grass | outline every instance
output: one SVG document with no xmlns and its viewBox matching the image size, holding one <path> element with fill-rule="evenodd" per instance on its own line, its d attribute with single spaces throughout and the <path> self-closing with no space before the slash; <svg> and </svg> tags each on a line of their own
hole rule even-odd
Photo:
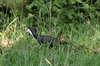
<svg viewBox="0 0 100 66">
<path fill-rule="evenodd" d="M 5 47 L 1 47 L 2 53 L 0 55 L 0 65 L 3 66 L 99 66 L 100 64 L 100 50 L 95 53 L 92 51 L 96 49 L 96 48 L 100 48 L 100 23 L 92 22 L 90 20 L 90 23 L 87 22 L 83 23 L 71 23 L 62 25 L 62 24 L 58 26 L 54 26 L 51 33 L 47 35 L 55 36 L 56 38 L 58 31 L 59 33 L 59 28 L 61 28 L 65 31 L 63 31 L 64 37 L 66 41 L 71 41 L 72 43 L 72 45 L 69 45 L 59 46 L 51 48 L 40 46 L 37 41 L 25 32 L 24 29 L 26 26 L 24 22 L 21 22 L 21 26 L 17 23 L 20 22 L 17 17 L 16 19 L 15 17 L 7 26 L 6 29 L 2 31 L 2 36 L 7 37 L 5 36 L 12 38 L 15 42 L 14 41 L 14 46 L 9 48 L 10 47 L 3 48 Z M 47 29 L 39 27 L 43 30 L 41 30 L 42 35 L 43 34 L 47 34 L 43 29 L 45 30 Z M 22 21 L 24 21 L 23 19 Z"/>
<path fill-rule="evenodd" d="M 59 18 L 60 18 L 60 14 L 57 15 L 57 17 L 52 17 L 51 10 L 51 6 L 48 10 L 49 14 L 49 16 L 45 18 L 46 17 L 43 17 L 41 8 L 39 9 L 38 16 L 37 16 L 30 14 L 28 15 L 30 16 L 22 18 L 24 17 L 22 15 L 16 18 L 17 14 L 18 13 L 14 12 L 14 16 L 9 19 L 10 18 L 5 19 L 3 23 L 0 23 L 0 42 L 6 37 L 8 37 L 12 39 L 13 42 L 14 40 L 13 47 L 1 47 L 0 45 L 0 66 L 99 66 L 100 64 L 100 50 L 97 49 L 100 48 L 100 28 L 99 17 L 98 19 L 93 21 L 91 20 L 87 20 L 82 23 L 78 23 L 73 21 L 73 23 L 69 23 L 67 24 L 62 22 Z M 69 41 L 73 43 L 69 45 L 65 45 L 55 46 L 52 48 L 44 47 L 38 44 L 38 42 L 24 31 L 25 27 L 30 26 L 32 26 L 33 23 L 37 23 L 40 29 L 39 34 L 46 35 L 48 35 L 56 37 L 60 30 L 61 30 L 62 28 L 65 40 L 65 41 Z M 44 23 L 50 25 L 49 30 L 46 28 Z M 30 19 L 34 17 L 38 22 L 34 21 L 33 20 L 35 19 Z M 50 6 L 52 5 L 51 3 Z M 48 8 L 47 5 L 46 7 Z M 57 44 L 56 42 L 55 44 Z M 50 34 L 49 32 L 50 31 Z"/>
</svg>

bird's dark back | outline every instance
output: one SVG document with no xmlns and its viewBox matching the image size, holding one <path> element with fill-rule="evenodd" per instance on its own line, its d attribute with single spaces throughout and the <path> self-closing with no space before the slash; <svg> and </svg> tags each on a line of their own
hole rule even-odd
<svg viewBox="0 0 100 66">
<path fill-rule="evenodd" d="M 51 43 L 55 40 L 57 39 L 55 38 L 50 36 L 42 35 L 35 35 L 36 36 L 34 36 L 36 40 L 37 38 L 37 40 L 40 44 L 42 43 L 46 44 L 44 43 Z"/>
</svg>

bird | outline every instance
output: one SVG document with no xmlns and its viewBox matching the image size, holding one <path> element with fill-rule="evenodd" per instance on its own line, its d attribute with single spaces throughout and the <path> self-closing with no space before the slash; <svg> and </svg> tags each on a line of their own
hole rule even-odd
<svg viewBox="0 0 100 66">
<path fill-rule="evenodd" d="M 54 46 L 54 42 L 56 42 L 61 45 L 64 44 L 68 44 L 68 42 L 64 41 L 62 35 L 62 31 L 60 31 L 60 32 L 56 38 L 51 36 L 45 35 L 38 35 L 38 29 L 35 27 L 32 28 L 28 27 L 26 28 L 25 29 L 26 33 L 27 32 L 38 41 L 39 44 L 41 45 L 49 43 L 49 46 L 52 47 Z"/>
</svg>

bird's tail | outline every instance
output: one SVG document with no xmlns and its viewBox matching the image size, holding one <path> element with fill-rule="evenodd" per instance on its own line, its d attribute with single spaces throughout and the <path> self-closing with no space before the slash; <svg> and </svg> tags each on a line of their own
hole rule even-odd
<svg viewBox="0 0 100 66">
<path fill-rule="evenodd" d="M 57 37 L 58 42 L 59 41 L 64 41 L 64 39 L 63 34 L 61 29 Z"/>
<path fill-rule="evenodd" d="M 61 42 L 59 43 L 63 45 L 64 44 L 72 44 L 72 42 L 68 41 L 64 41 L 64 37 L 62 31 L 61 29 L 57 37 L 57 41 Z"/>
</svg>

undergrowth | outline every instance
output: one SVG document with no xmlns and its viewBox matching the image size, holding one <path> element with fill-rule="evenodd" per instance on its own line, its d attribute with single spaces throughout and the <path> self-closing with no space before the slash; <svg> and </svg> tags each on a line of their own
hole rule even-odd
<svg viewBox="0 0 100 66">
<path fill-rule="evenodd" d="M 97 50 L 96 49 L 100 47 L 99 42 L 100 44 L 100 37 L 99 39 L 100 30 L 99 32 L 100 28 L 99 23 L 95 23 L 90 21 L 90 23 L 87 22 L 83 23 L 70 23 L 65 26 L 65 25 L 54 26 L 55 28 L 53 29 L 51 29 L 51 33 L 49 34 L 45 31 L 43 31 L 47 29 L 46 28 L 42 28 L 40 27 L 41 30 L 38 32 L 43 35 L 48 35 L 56 37 L 58 32 L 59 32 L 59 29 L 55 29 L 58 28 L 60 28 L 59 27 L 63 29 L 63 33 L 64 35 L 65 41 L 70 41 L 73 43 L 69 45 L 62 45 L 55 47 L 52 48 L 44 47 L 38 44 L 38 42 L 27 33 L 24 30 L 25 27 L 27 27 L 24 22 L 21 24 L 19 25 L 18 23 L 22 20 L 18 20 L 18 18 L 16 18 L 8 24 L 5 30 L 2 31 L 2 37 L 10 37 L 14 42 L 12 47 L 1 47 L 0 62 L 1 65 L 4 66 L 50 66 L 48 65 L 55 66 L 78 66 L 76 65 L 85 66 L 99 66 L 100 62 L 99 61 L 100 55 L 99 51 Z M 15 21 L 13 22 L 15 23 L 11 23 L 11 22 Z M 96 50 L 95 53 L 94 50 Z M 12 28 L 14 29 L 11 29 Z"/>
<path fill-rule="evenodd" d="M 24 11 L 19 11 L 13 10 L 18 8 L 15 7 L 14 5 L 12 9 L 12 15 L 11 17 L 7 17 L 1 16 L 3 20 L 0 19 L 0 66 L 99 66 L 100 64 L 100 25 L 99 20 L 100 22 L 99 16 L 100 18 L 99 11 L 97 10 L 99 7 L 99 2 L 100 1 L 96 2 L 98 5 L 97 9 L 92 10 L 90 9 L 87 15 L 91 17 L 88 18 L 87 16 L 80 12 L 79 13 L 75 12 L 74 14 L 74 11 L 71 7 L 70 7 L 67 8 L 62 5 L 71 5 L 72 7 L 76 6 L 74 4 L 78 2 L 79 4 L 80 2 L 80 0 L 74 0 L 68 4 L 67 1 L 65 4 L 63 1 L 59 1 L 55 0 L 52 4 L 52 0 L 46 2 L 37 0 L 34 1 L 25 7 L 30 10 L 28 11 L 31 13 L 27 13 L 27 17 L 26 14 L 22 12 Z M 32 37 L 27 33 L 25 32 L 25 28 L 28 27 L 34 27 L 34 26 L 39 28 L 38 34 L 44 35 L 48 35 L 56 38 L 61 29 L 64 36 L 64 40 L 67 41 L 71 42 L 71 44 L 62 45 L 58 45 L 56 42 L 57 45 L 52 48 L 42 46 Z M 82 7 L 89 7 L 92 6 L 92 2 L 86 1 L 88 2 L 82 2 L 80 3 L 84 6 Z M 6 43 L 10 46 L 2 46 L 2 41 L 5 40 L 6 38 L 8 42 L 9 40 L 9 43 Z M 76 10 L 79 8 L 75 7 L 74 9 Z M 99 14 L 96 14 L 96 16 L 94 11 Z M 34 10 L 35 6 L 37 8 Z M 87 8 L 86 13 L 88 10 L 88 8 Z M 70 10 L 69 10 L 70 8 L 72 9 Z M 64 7 L 63 9 L 61 8 Z M 52 8 L 53 6 L 53 10 Z"/>
</svg>

